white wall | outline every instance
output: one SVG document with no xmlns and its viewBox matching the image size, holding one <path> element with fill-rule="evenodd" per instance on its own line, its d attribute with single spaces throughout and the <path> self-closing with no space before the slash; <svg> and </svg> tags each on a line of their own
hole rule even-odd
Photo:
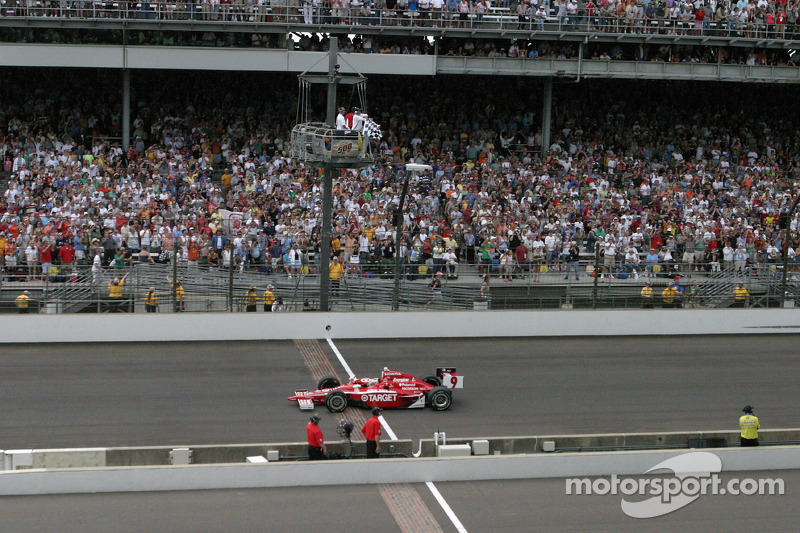
<svg viewBox="0 0 800 533">
<path fill-rule="evenodd" d="M 317 462 L 289 462 L 285 463 L 108 468 L 40 471 L 25 470 L 0 472 L 0 495 L 190 490 L 267 487 L 310 486 L 351 484 L 354 479 L 366 484 L 462 481 L 469 480 L 553 478 L 607 475 L 639 475 L 666 459 L 682 455 L 686 451 L 643 451 L 639 452 L 574 453 L 454 458 L 358 460 Z M 800 469 L 800 447 L 736 448 L 707 450 L 721 458 L 723 472 Z"/>
<path fill-rule="evenodd" d="M 176 69 L 242 71 L 301 72 L 310 69 L 314 72 L 328 72 L 327 53 L 277 50 L 197 47 L 128 46 L 116 45 L 67 45 L 0 43 L 0 66 L 79 67 L 149 69 Z M 388 73 L 408 75 L 435 75 L 435 56 L 340 53 L 342 60 L 341 73 L 359 72 L 365 74 Z"/>
<path fill-rule="evenodd" d="M 628 310 L 478 311 L 430 312 L 268 313 L 102 314 L 16 315 L 4 317 L 0 343 L 51 342 L 119 342 L 209 340 L 231 339 L 252 340 L 324 338 L 329 334 L 333 338 L 428 338 L 451 337 L 673 335 L 797 333 L 800 329 L 800 309 L 751 310 L 747 309 L 685 310 Z"/>
</svg>

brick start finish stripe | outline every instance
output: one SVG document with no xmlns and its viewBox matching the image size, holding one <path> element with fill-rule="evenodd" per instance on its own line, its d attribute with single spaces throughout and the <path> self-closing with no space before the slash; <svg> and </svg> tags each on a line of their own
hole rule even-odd
<svg viewBox="0 0 800 533">
<path fill-rule="evenodd" d="M 324 376 L 334 376 L 342 382 L 341 378 L 328 357 L 323 350 L 321 344 L 316 340 L 295 340 L 294 343 L 298 350 L 303 360 L 306 367 L 310 373 L 315 384 Z M 351 421 L 354 425 L 354 430 L 351 436 L 352 441 L 357 442 L 362 442 L 366 440 L 360 430 L 362 426 L 366 423 L 367 418 L 362 410 L 357 408 L 349 408 L 342 413 L 334 413 L 337 423 L 346 420 Z"/>
<path fill-rule="evenodd" d="M 379 491 L 400 529 L 404 533 L 444 533 L 429 508 L 422 499 L 417 490 L 407 483 L 401 484 L 379 484 Z"/>
</svg>

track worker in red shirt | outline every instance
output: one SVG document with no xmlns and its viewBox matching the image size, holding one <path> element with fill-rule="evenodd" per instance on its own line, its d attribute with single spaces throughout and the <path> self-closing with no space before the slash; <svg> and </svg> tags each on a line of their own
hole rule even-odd
<svg viewBox="0 0 800 533">
<path fill-rule="evenodd" d="M 372 409 L 373 416 L 365 423 L 361 430 L 361 432 L 365 435 L 366 441 L 367 458 L 380 458 L 381 423 L 379 418 L 382 408 L 376 407 Z"/>
<path fill-rule="evenodd" d="M 310 417 L 310 421 L 306 426 L 309 458 L 311 460 L 324 460 L 327 453 L 327 450 L 325 445 L 322 431 L 318 426 L 319 421 L 321 420 L 317 413 Z"/>
</svg>

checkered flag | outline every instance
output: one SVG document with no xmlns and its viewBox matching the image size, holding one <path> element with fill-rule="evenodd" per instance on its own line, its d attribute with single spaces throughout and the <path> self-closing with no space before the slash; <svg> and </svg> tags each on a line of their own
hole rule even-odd
<svg viewBox="0 0 800 533">
<path fill-rule="evenodd" d="M 382 136 L 380 125 L 378 124 L 370 118 L 366 120 L 363 129 L 364 135 L 371 139 L 380 139 Z"/>
</svg>

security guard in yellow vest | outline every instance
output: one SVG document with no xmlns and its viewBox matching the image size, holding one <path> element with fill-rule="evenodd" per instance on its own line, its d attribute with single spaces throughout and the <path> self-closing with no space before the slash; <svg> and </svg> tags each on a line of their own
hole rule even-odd
<svg viewBox="0 0 800 533">
<path fill-rule="evenodd" d="M 15 304 L 18 309 L 19 314 L 29 314 L 29 291 L 25 290 L 23 293 L 18 296 L 15 300 Z"/>
<path fill-rule="evenodd" d="M 246 312 L 256 312 L 256 307 L 259 300 L 258 295 L 254 286 L 251 286 L 247 293 L 245 297 L 246 303 Z"/>
<path fill-rule="evenodd" d="M 181 312 L 185 311 L 185 293 L 184 289 L 180 280 L 175 282 L 175 294 L 176 298 L 175 305 L 175 312 Z"/>
<path fill-rule="evenodd" d="M 740 417 L 739 422 L 741 433 L 741 437 L 740 442 L 742 447 L 759 446 L 758 435 L 758 431 L 760 428 L 759 419 L 753 415 L 753 406 L 748 405 L 743 408 L 744 415 Z"/>
<path fill-rule="evenodd" d="M 648 281 L 641 290 L 640 294 L 642 301 L 642 308 L 653 308 L 653 290 L 650 283 Z"/>
<path fill-rule="evenodd" d="M 174 312 L 181 312 L 185 311 L 185 293 L 184 289 L 180 280 L 172 281 L 169 276 L 166 276 L 167 281 L 171 283 L 174 294 L 175 299 L 174 304 Z"/>
<path fill-rule="evenodd" d="M 108 286 L 109 295 L 108 295 L 111 302 L 109 306 L 109 312 L 118 312 L 122 311 L 120 303 L 122 301 L 123 291 L 123 287 L 128 274 L 126 274 L 121 280 L 118 278 L 114 278 Z"/>
<path fill-rule="evenodd" d="M 739 283 L 737 287 L 733 290 L 734 300 L 734 307 L 746 307 L 747 297 L 748 299 L 749 294 L 748 290 L 744 287 L 743 283 Z"/>
<path fill-rule="evenodd" d="M 273 291 L 274 287 L 273 285 L 269 285 L 263 295 L 264 309 L 265 312 L 272 312 L 272 306 L 276 299 L 275 295 Z"/>
<path fill-rule="evenodd" d="M 146 295 L 145 300 L 145 307 L 147 313 L 153 313 L 158 311 L 158 301 L 157 297 L 155 293 L 155 288 L 151 287 Z"/>
<path fill-rule="evenodd" d="M 665 288 L 662 292 L 663 308 L 671 308 L 676 307 L 675 299 L 678 294 L 678 290 L 674 288 L 674 283 L 671 282 L 669 286 Z"/>
</svg>

